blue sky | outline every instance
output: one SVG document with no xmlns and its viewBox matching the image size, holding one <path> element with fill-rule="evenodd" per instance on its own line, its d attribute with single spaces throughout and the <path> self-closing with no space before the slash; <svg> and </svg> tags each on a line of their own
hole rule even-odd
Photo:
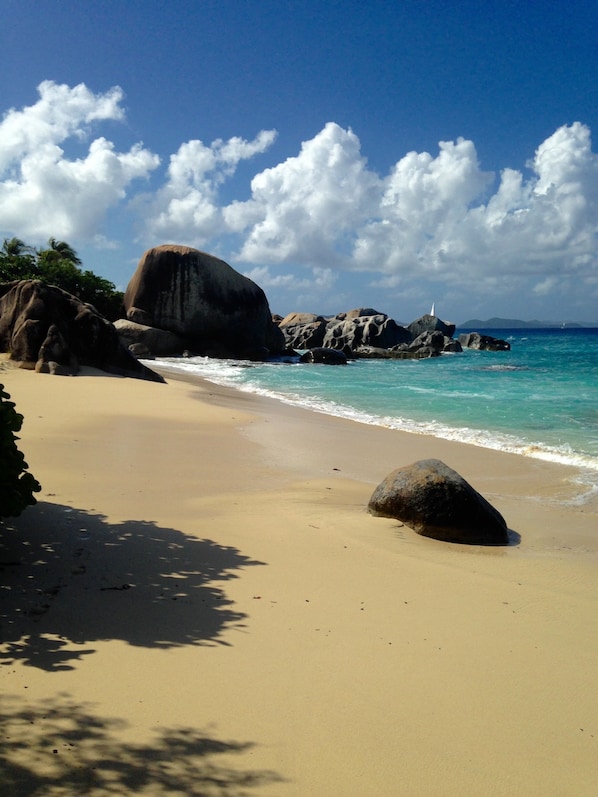
<svg viewBox="0 0 598 797">
<path fill-rule="evenodd" d="M 263 287 L 273 312 L 306 311 L 328 313 L 369 305 L 405 323 L 429 310 L 432 301 L 444 320 L 503 317 L 598 321 L 598 157 L 591 137 L 598 129 L 598 5 L 594 2 L 370 2 L 274 2 L 270 0 L 49 2 L 45 0 L 0 0 L 0 238 L 16 236 L 39 246 L 51 235 L 73 244 L 88 267 L 124 289 L 144 249 L 163 242 L 185 243 L 218 255 Z"/>
</svg>

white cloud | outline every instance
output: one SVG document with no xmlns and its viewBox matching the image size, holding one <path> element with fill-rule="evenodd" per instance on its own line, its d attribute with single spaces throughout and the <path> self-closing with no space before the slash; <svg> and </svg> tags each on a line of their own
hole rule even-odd
<svg viewBox="0 0 598 797">
<path fill-rule="evenodd" d="M 294 274 L 289 273 L 283 274 L 273 274 L 268 266 L 260 266 L 245 272 L 243 274 L 264 288 L 281 288 L 297 290 L 312 288 L 327 290 L 333 287 L 339 277 L 332 269 L 315 267 L 302 277 L 298 277 Z"/>
<path fill-rule="evenodd" d="M 137 143 L 127 152 L 117 152 L 111 142 L 102 137 L 92 140 L 84 158 L 68 159 L 60 145 L 73 137 L 82 141 L 89 137 L 90 124 L 104 120 L 122 121 L 125 113 L 120 105 L 123 97 L 122 90 L 116 87 L 103 94 L 95 94 L 82 84 L 72 88 L 45 80 L 38 88 L 40 99 L 33 105 L 20 110 L 9 110 L 0 123 L 0 228 L 24 238 L 42 239 L 51 235 L 62 238 L 92 238 L 97 234 L 108 209 L 123 199 L 132 180 L 146 177 L 159 165 L 159 158 Z"/>
<path fill-rule="evenodd" d="M 559 281 L 555 276 L 546 277 L 546 278 L 540 282 L 534 285 L 533 290 L 534 293 L 540 296 L 548 295 L 553 292 L 555 288 L 559 285 Z"/>
<path fill-rule="evenodd" d="M 598 232 L 598 158 L 592 151 L 588 127 L 578 123 L 561 127 L 537 148 L 527 179 L 521 171 L 505 169 L 493 189 L 494 175 L 482 171 L 472 141 L 440 142 L 438 154 L 410 152 L 397 162 L 384 180 L 368 170 L 356 135 L 331 123 L 302 147 L 299 155 L 253 177 L 251 200 L 224 208 L 224 218 L 232 230 L 243 234 L 239 258 L 252 263 L 320 265 L 340 270 L 370 272 L 379 276 L 372 283 L 409 291 L 413 285 L 430 279 L 443 284 L 448 292 L 456 282 L 472 291 L 490 289 L 502 295 L 528 290 L 538 295 L 551 295 L 563 288 L 563 276 L 576 274 L 591 287 L 597 266 L 596 243 Z"/>
<path fill-rule="evenodd" d="M 432 289 L 456 297 L 456 285 L 462 294 L 559 298 L 567 292 L 579 302 L 593 294 L 597 299 L 598 157 L 592 150 L 589 128 L 579 122 L 560 127 L 537 148 L 525 171 L 509 168 L 496 175 L 483 171 L 473 142 L 463 139 L 439 143 L 438 152 L 408 152 L 381 175 L 370 169 L 356 133 L 331 122 L 301 145 L 299 152 L 253 176 L 248 200 L 223 201 L 224 187 L 233 195 L 238 165 L 270 150 L 277 132 L 265 129 L 250 141 L 237 136 L 207 145 L 197 139 L 186 141 L 170 156 L 162 183 L 155 191 L 132 196 L 133 181 L 150 176 L 159 166 L 159 157 L 139 143 L 122 153 L 105 136 L 92 137 L 92 130 L 103 122 L 124 121 L 123 92 L 118 86 L 98 95 L 82 84 L 72 87 L 46 81 L 38 86 L 39 100 L 29 107 L 8 110 L 0 122 L 0 231 L 35 243 L 51 236 L 88 240 L 97 248 L 118 245 L 119 239 L 106 222 L 108 211 L 124 203 L 139 214 L 144 246 L 169 240 L 203 247 L 227 259 L 282 297 L 320 296 L 323 304 L 337 300 L 342 272 L 358 272 L 379 295 L 425 296 Z"/>
<path fill-rule="evenodd" d="M 379 181 L 376 175 L 367 169 L 366 160 L 361 155 L 357 135 L 329 122 L 312 140 L 303 143 L 299 154 L 255 176 L 251 183 L 252 197 L 246 202 L 235 202 L 224 209 L 224 218 L 230 230 L 244 233 L 244 240 L 238 256 L 242 261 L 275 263 L 298 262 L 310 267 L 330 263 L 350 268 L 352 247 L 356 227 L 372 207 Z"/>
<path fill-rule="evenodd" d="M 465 139 L 440 143 L 438 154 L 407 152 L 383 178 L 368 168 L 356 134 L 330 122 L 317 135 L 302 144 L 298 154 L 255 175 L 251 182 L 251 198 L 221 206 L 218 187 L 233 173 L 239 161 L 265 151 L 273 139 L 273 132 L 261 133 L 253 143 L 235 139 L 206 146 L 199 141 L 185 142 L 171 158 L 166 182 L 153 199 L 145 226 L 154 238 L 180 240 L 214 250 L 225 239 L 230 250 L 218 253 L 236 263 L 255 264 L 254 280 L 265 287 L 290 296 L 308 288 L 330 298 L 341 271 L 372 273 L 372 285 L 415 296 L 424 281 L 434 281 L 436 291 L 442 284 L 448 297 L 457 283 L 473 294 L 486 290 L 502 296 L 524 292 L 548 296 L 561 289 L 563 275 L 576 273 L 590 286 L 596 266 L 598 159 L 591 149 L 589 129 L 580 123 L 561 127 L 538 147 L 527 174 L 507 168 L 498 177 L 481 169 L 474 143 Z M 318 282 L 314 268 L 331 276 Z M 230 253 L 236 239 L 239 249 Z"/>
<path fill-rule="evenodd" d="M 233 175 L 240 161 L 249 159 L 267 150 L 276 139 L 276 131 L 260 131 L 252 142 L 235 136 L 227 141 L 217 139 L 208 147 L 199 140 L 193 140 L 183 143 L 175 154 L 171 155 L 165 184 L 154 196 L 141 198 L 140 208 L 144 206 L 144 230 L 146 235 L 155 240 L 174 240 L 200 246 L 225 230 L 218 198 L 219 187 L 225 180 Z"/>
<path fill-rule="evenodd" d="M 445 271 L 448 260 L 457 255 L 458 241 L 454 240 L 455 232 L 466 216 L 473 201 L 483 193 L 489 184 L 492 176 L 482 172 L 479 167 L 476 150 L 472 142 L 460 139 L 456 142 L 439 142 L 440 152 L 435 158 L 429 153 L 410 152 L 394 166 L 384 185 L 375 219 L 365 218 L 355 248 L 354 256 L 356 263 L 366 270 L 382 272 L 388 274 L 410 273 L 414 271 L 435 273 Z"/>
</svg>

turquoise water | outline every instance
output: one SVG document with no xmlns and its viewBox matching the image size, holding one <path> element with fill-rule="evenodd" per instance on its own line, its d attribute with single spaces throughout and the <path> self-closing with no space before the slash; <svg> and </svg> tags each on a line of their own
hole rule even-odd
<svg viewBox="0 0 598 797">
<path fill-rule="evenodd" d="M 470 350 L 427 360 L 363 360 L 352 362 L 346 367 L 271 363 L 267 364 L 193 358 L 188 360 L 165 359 L 158 361 L 162 366 L 195 373 L 214 382 L 276 397 L 286 402 L 357 421 L 441 437 L 579 466 L 598 473 L 598 329 L 557 329 L 553 330 L 491 330 L 487 333 L 511 342 L 511 352 L 482 352 Z"/>
</svg>

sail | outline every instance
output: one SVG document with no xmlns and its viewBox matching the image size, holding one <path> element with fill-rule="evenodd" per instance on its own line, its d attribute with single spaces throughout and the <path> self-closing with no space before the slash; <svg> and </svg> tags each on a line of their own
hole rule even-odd
<svg viewBox="0 0 598 797">
<path fill-rule="evenodd" d="M 433 301 L 432 306 L 430 311 L 430 315 L 434 317 L 435 317 L 435 304 Z"/>
</svg>

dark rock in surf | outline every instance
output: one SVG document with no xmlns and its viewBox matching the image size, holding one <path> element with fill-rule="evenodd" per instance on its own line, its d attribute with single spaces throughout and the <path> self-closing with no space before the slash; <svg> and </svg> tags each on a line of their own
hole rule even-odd
<svg viewBox="0 0 598 797">
<path fill-rule="evenodd" d="M 469 348 L 478 350 L 499 351 L 510 351 L 511 347 L 508 341 L 481 334 L 478 332 L 473 332 L 469 333 L 461 333 L 458 339 L 463 348 Z"/>
<path fill-rule="evenodd" d="M 347 356 L 341 351 L 322 347 L 318 347 L 305 352 L 300 358 L 300 363 L 313 363 L 331 365 L 347 365 Z"/>
</svg>

